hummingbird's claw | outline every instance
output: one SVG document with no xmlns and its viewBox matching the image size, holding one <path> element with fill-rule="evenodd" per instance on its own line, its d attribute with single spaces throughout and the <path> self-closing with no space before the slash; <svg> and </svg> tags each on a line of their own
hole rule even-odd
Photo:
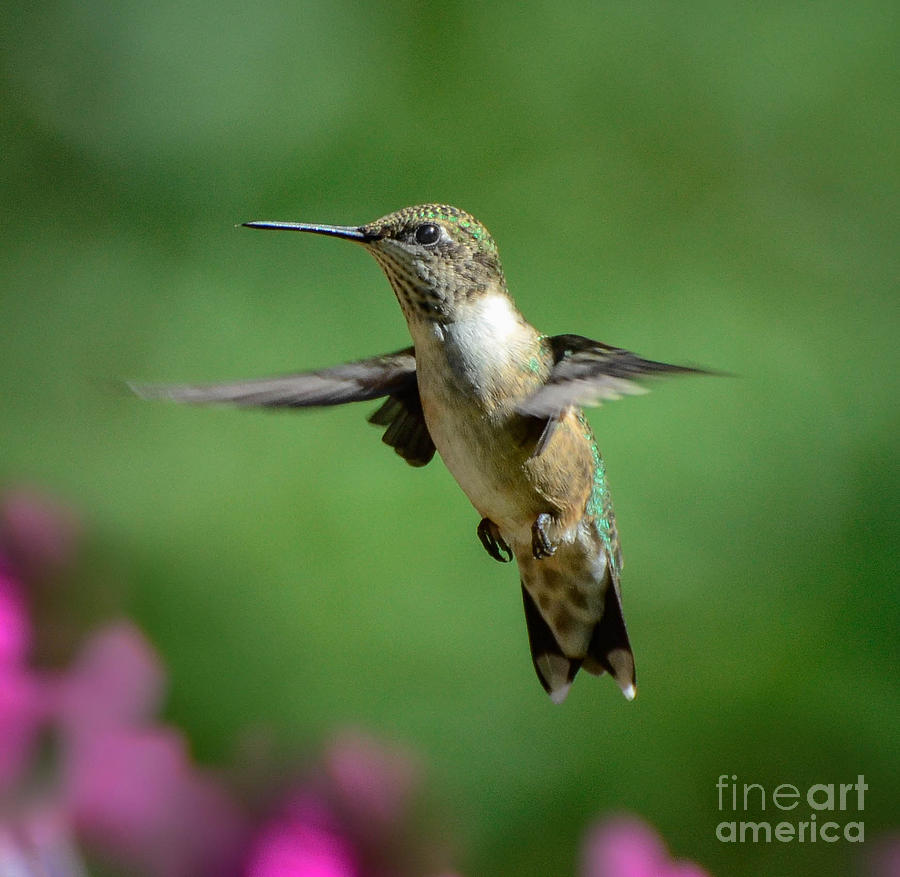
<svg viewBox="0 0 900 877">
<path fill-rule="evenodd" d="M 485 549 L 492 558 L 500 562 L 507 563 L 514 559 L 511 549 L 503 539 L 496 524 L 488 518 L 483 518 L 478 525 L 477 534 Z"/>
<path fill-rule="evenodd" d="M 551 541 L 546 531 L 546 527 L 552 522 L 552 516 L 546 513 L 541 513 L 536 519 L 532 527 L 532 546 L 533 556 L 538 560 L 552 556 L 556 551 L 557 547 Z"/>
</svg>

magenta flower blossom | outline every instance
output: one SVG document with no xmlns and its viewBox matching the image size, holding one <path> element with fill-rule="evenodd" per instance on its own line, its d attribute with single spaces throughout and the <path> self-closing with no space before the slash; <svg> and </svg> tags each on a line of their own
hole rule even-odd
<svg viewBox="0 0 900 877">
<path fill-rule="evenodd" d="M 349 839 L 344 836 L 325 806 L 311 795 L 300 793 L 283 807 L 280 813 L 260 831 L 255 841 L 245 873 L 247 877 L 362 877 L 360 866 Z"/>
<path fill-rule="evenodd" d="M 451 877 L 445 867 L 446 851 L 424 841 L 416 821 L 416 799 L 421 787 L 419 766 L 405 753 L 391 749 L 357 732 L 340 735 L 326 750 L 319 766 L 297 785 L 255 839 L 246 871 L 247 877 L 408 877 L 424 875 Z"/>
<path fill-rule="evenodd" d="M 41 684 L 22 667 L 0 665 L 0 796 L 9 791 L 26 773 L 30 758 L 45 711 L 45 701 Z"/>
<path fill-rule="evenodd" d="M 79 522 L 70 510 L 51 498 L 30 489 L 17 489 L 6 493 L 0 506 L 0 558 L 15 572 L 31 582 L 61 570 L 73 557 L 80 530 Z"/>
<path fill-rule="evenodd" d="M 894 834 L 877 839 L 869 855 L 870 874 L 874 877 L 900 877 L 900 834 Z"/>
<path fill-rule="evenodd" d="M 44 877 L 49 874 L 58 877 L 87 877 L 88 873 L 68 825 L 57 809 L 52 806 L 46 810 L 37 808 L 14 824 L 0 822 L 0 874 L 18 877 Z"/>
<path fill-rule="evenodd" d="M 29 770 L 31 748 L 41 723 L 51 728 L 57 743 L 55 783 L 28 794 L 12 824 L 0 827 L 0 862 L 5 836 L 10 858 L 16 854 L 32 863 L 56 858 L 55 850 L 68 849 L 73 836 L 105 859 L 152 877 L 225 877 L 239 874 L 248 834 L 247 818 L 215 777 L 192 764 L 184 737 L 176 730 L 153 722 L 164 679 L 159 661 L 137 629 L 126 623 L 95 633 L 71 668 L 49 679 L 24 667 L 0 669 L 0 793 Z M 80 872 L 52 869 L 52 873 L 71 875 Z M 64 826 L 58 830 L 46 830 L 46 826 Z"/>
<path fill-rule="evenodd" d="M 78 835 L 96 849 L 159 877 L 190 877 L 236 873 L 247 831 L 244 817 L 217 780 L 192 765 L 185 740 L 179 732 L 151 721 L 162 695 L 163 671 L 155 654 L 134 626 L 124 623 L 99 632 L 87 642 L 80 656 L 58 684 L 58 715 L 61 761 L 61 798 Z"/>
<path fill-rule="evenodd" d="M 21 585 L 11 572 L 6 572 L 0 564 L 0 666 L 8 666 L 24 662 L 30 650 L 31 642 L 31 630 L 25 598 Z"/>
<path fill-rule="evenodd" d="M 601 822 L 589 832 L 583 850 L 580 877 L 709 877 L 707 872 L 693 863 L 672 860 L 664 844 L 658 834 L 644 822 L 630 817 L 620 817 Z"/>
<path fill-rule="evenodd" d="M 0 795 L 5 792 L 20 779 L 25 770 L 45 709 L 44 686 L 28 669 L 25 662 L 31 645 L 31 631 L 22 589 L 17 580 L 0 566 Z"/>
<path fill-rule="evenodd" d="M 23 778 L 30 766 L 30 759 L 41 725 L 48 716 L 48 694 L 46 680 L 28 666 L 34 639 L 29 609 L 30 576 L 41 576 L 61 566 L 69 557 L 76 530 L 74 518 L 57 507 L 53 502 L 25 490 L 5 495 L 0 508 L 0 795 L 9 794 L 13 786 Z"/>
<path fill-rule="evenodd" d="M 164 671 L 157 655 L 135 626 L 126 621 L 100 630 L 87 641 L 74 662 L 59 679 L 57 689 L 59 719 L 70 736 L 83 736 L 117 727 L 138 727 L 151 720 L 161 704 L 164 686 Z"/>
<path fill-rule="evenodd" d="M 361 733 L 346 733 L 336 738 L 323 757 L 324 779 L 336 808 L 344 821 L 358 838 L 371 838 L 373 842 L 402 828 L 404 821 L 408 816 L 420 784 L 420 771 L 408 754 L 392 750 Z"/>
<path fill-rule="evenodd" d="M 343 734 L 289 786 L 289 793 L 273 809 L 272 794 L 258 796 L 271 813 L 256 825 L 216 776 L 193 763 L 184 734 L 156 720 L 164 693 L 165 673 L 159 657 L 133 623 L 123 621 L 91 633 L 63 669 L 38 669 L 30 664 L 33 651 L 58 642 L 34 637 L 31 611 L 38 596 L 56 635 L 63 629 L 53 615 L 54 591 L 41 586 L 56 581 L 71 559 L 78 527 L 71 516 L 34 494 L 21 491 L 0 507 L 0 813 L 0 873 L 84 877 L 83 851 L 116 869 L 151 877 L 415 877 L 442 874 L 445 852 L 422 838 L 415 808 L 421 773 L 412 759 L 361 734 Z M 35 744 L 42 735 L 41 758 Z"/>
<path fill-rule="evenodd" d="M 199 877 L 238 874 L 243 861 L 248 830 L 246 817 L 215 776 L 194 766 L 182 734 L 155 721 L 164 688 L 164 672 L 159 659 L 137 628 L 129 623 L 113 625 L 88 638 L 75 661 L 61 671 L 38 670 L 28 664 L 33 638 L 28 605 L 38 583 L 60 572 L 70 559 L 78 527 L 71 515 L 31 493 L 18 492 L 0 506 L 0 802 L 4 818 L 0 823 L 0 873 L 80 875 L 85 873 L 75 843 L 87 844 L 101 858 L 149 877 Z M 35 763 L 35 743 L 43 729 L 55 746 L 52 759 Z"/>
</svg>

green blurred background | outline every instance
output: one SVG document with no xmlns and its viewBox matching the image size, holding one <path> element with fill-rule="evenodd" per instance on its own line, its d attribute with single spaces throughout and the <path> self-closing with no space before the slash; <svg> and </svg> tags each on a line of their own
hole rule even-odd
<svg viewBox="0 0 900 877">
<path fill-rule="evenodd" d="M 158 645 L 172 674 L 168 718 L 186 728 L 201 761 L 227 763 L 246 728 L 269 727 L 284 746 L 300 750 L 343 725 L 361 726 L 419 751 L 429 766 L 430 786 L 464 873 L 537 877 L 570 873 L 584 828 L 600 812 L 631 810 L 656 823 L 673 849 L 720 875 L 853 873 L 861 850 L 852 844 L 720 845 L 715 784 L 720 773 L 767 786 L 867 780 L 866 839 L 892 827 L 898 804 L 896 527 L 897 205 L 896 3 L 363 3 L 11 1 L 3 5 L 0 475 L 4 483 L 41 485 L 72 503 L 89 522 L 89 561 Z M 476 515 L 439 461 L 414 471 L 382 446 L 361 405 L 310 414 L 248 413 L 144 403 L 113 389 L 117 379 L 216 381 L 326 365 L 407 345 L 407 332 L 388 285 L 369 256 L 341 242 L 233 229 L 236 221 L 263 218 L 358 224 L 408 204 L 438 200 L 460 205 L 485 221 L 499 243 L 510 286 L 524 314 L 545 332 L 578 332 L 661 359 L 732 371 L 736 378 L 675 380 L 590 414 L 608 463 L 624 545 L 626 610 L 638 663 L 640 698 L 628 705 L 608 679 L 580 678 L 562 708 L 541 692 L 530 664 L 516 572 L 490 561 L 475 537 Z"/>
</svg>

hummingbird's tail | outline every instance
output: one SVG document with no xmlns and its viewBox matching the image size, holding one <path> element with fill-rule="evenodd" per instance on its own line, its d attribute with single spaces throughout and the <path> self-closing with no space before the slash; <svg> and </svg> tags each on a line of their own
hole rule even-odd
<svg viewBox="0 0 900 877">
<path fill-rule="evenodd" d="M 561 703 L 567 695 L 576 674 L 582 668 L 597 676 L 609 672 L 629 701 L 635 697 L 635 666 L 622 611 L 619 590 L 613 574 L 608 570 L 602 612 L 600 619 L 583 629 L 583 636 L 574 637 L 588 643 L 586 649 L 582 645 L 577 655 L 564 650 L 559 639 L 571 645 L 573 630 L 566 631 L 570 636 L 557 636 L 539 608 L 528 587 L 522 582 L 523 599 L 530 646 L 534 667 L 540 682 L 555 703 Z"/>
<path fill-rule="evenodd" d="M 606 590 L 603 615 L 595 626 L 583 665 L 586 671 L 598 676 L 605 672 L 609 673 L 619 686 L 627 700 L 633 700 L 636 694 L 635 663 L 623 615 L 617 577 L 614 573 Z"/>
<path fill-rule="evenodd" d="M 567 695 L 575 676 L 582 664 L 583 658 L 570 658 L 565 655 L 549 625 L 544 619 L 528 589 L 522 581 L 522 591 L 529 641 L 534 667 L 540 682 L 554 703 L 561 703 Z"/>
</svg>

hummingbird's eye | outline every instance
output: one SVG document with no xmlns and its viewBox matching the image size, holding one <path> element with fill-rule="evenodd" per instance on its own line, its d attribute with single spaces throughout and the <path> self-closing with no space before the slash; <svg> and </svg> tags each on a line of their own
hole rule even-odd
<svg viewBox="0 0 900 877">
<path fill-rule="evenodd" d="M 440 237 L 440 228 L 435 224 L 431 223 L 427 223 L 417 227 L 414 234 L 415 241 L 422 245 L 428 245 L 437 242 Z"/>
</svg>

